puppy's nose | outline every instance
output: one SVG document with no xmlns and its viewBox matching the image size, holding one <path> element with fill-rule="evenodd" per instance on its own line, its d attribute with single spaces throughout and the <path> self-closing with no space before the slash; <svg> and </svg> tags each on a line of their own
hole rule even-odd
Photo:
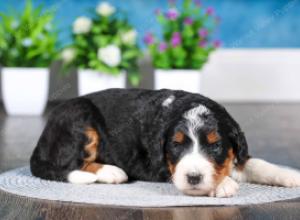
<svg viewBox="0 0 300 220">
<path fill-rule="evenodd" d="M 187 174 L 187 179 L 188 183 L 192 185 L 196 185 L 200 183 L 202 181 L 203 177 L 201 174 L 193 173 L 191 174 Z"/>
</svg>

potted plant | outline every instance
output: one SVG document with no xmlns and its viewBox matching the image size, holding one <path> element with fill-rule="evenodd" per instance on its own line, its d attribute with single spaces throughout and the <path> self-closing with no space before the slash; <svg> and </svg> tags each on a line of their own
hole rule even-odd
<svg viewBox="0 0 300 220">
<path fill-rule="evenodd" d="M 53 30 L 52 21 L 54 17 L 54 13 L 49 11 L 43 11 L 43 7 L 38 7 L 34 8 L 31 1 L 27 0 L 24 10 L 21 14 L 18 12 L 13 12 L 9 14 L 0 13 L 0 65 L 3 67 L 1 72 L 2 78 L 2 90 L 4 106 L 7 113 L 11 115 L 39 115 L 43 113 L 47 102 L 49 82 L 49 73 L 48 68 L 51 63 L 57 54 L 56 46 L 57 40 L 57 34 Z"/>
<path fill-rule="evenodd" d="M 110 88 L 125 88 L 126 84 L 126 74 L 128 74 L 129 80 L 133 85 L 137 85 L 139 81 L 139 75 L 137 71 L 137 59 L 140 55 L 140 51 L 136 43 L 137 33 L 135 29 L 129 24 L 127 20 L 117 16 L 115 7 L 107 2 L 102 2 L 97 6 L 92 18 L 82 16 L 77 18 L 73 24 L 73 43 L 62 51 L 62 59 L 66 67 L 74 65 L 78 68 L 78 81 L 79 95 L 84 95 L 93 92 Z"/>
<path fill-rule="evenodd" d="M 164 13 L 160 12 L 160 10 L 156 10 L 157 19 L 162 26 L 162 40 L 157 39 L 150 31 L 144 36 L 144 41 L 147 45 L 151 55 L 153 64 L 155 68 L 155 89 L 160 89 L 164 88 L 185 90 L 187 91 L 199 93 L 200 92 L 201 78 L 200 70 L 207 61 L 210 53 L 217 47 L 219 47 L 220 42 L 212 39 L 212 34 L 219 20 L 214 14 L 213 8 L 209 7 L 205 9 L 200 3 L 200 1 L 184 0 L 180 11 L 175 1 L 169 1 L 169 9 Z"/>
</svg>

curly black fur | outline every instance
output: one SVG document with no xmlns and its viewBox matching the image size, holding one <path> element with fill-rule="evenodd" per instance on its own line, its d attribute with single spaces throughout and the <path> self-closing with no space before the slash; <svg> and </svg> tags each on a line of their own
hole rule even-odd
<svg viewBox="0 0 300 220">
<path fill-rule="evenodd" d="M 137 89 L 111 89 L 70 100 L 58 106 L 51 114 L 30 160 L 30 164 L 33 175 L 44 179 L 62 181 L 66 181 L 68 173 L 81 168 L 86 154 L 83 148 L 88 141 L 84 131 L 88 126 L 95 129 L 101 138 L 98 148 L 99 153 L 96 162 L 103 164 L 109 164 L 117 166 L 123 169 L 131 179 L 151 181 L 167 181 L 170 177 L 166 155 L 171 155 L 171 159 L 175 164 L 184 148 L 175 148 L 171 138 L 179 127 L 184 126 L 183 114 L 198 104 L 203 104 L 213 113 L 207 119 L 206 129 L 217 128 L 219 133 L 222 137 L 221 150 L 219 154 L 208 152 L 220 165 L 225 159 L 229 144 L 234 150 L 239 164 L 244 164 L 248 157 L 247 143 L 239 126 L 221 105 L 201 95 L 182 91 L 162 90 L 157 91 Z M 176 98 L 168 107 L 161 104 L 172 95 Z"/>
</svg>

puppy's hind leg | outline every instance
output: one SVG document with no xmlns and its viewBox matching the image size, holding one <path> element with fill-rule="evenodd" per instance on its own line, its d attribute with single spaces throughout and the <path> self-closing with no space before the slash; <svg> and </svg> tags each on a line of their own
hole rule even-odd
<svg viewBox="0 0 300 220">
<path fill-rule="evenodd" d="M 243 167 L 234 168 L 231 175 L 233 178 L 240 182 L 248 182 L 261 184 L 278 186 L 289 187 L 300 187 L 300 172 L 292 169 L 279 166 L 268 162 L 261 159 L 253 158 L 249 158 Z"/>
<path fill-rule="evenodd" d="M 101 138 L 96 130 L 92 128 L 88 128 L 85 133 L 88 139 L 88 143 L 84 147 L 85 154 L 88 155 L 84 159 L 84 163 L 80 170 L 75 170 L 69 173 L 68 177 L 68 181 L 72 183 L 85 184 L 92 183 L 97 181 L 103 183 L 117 184 L 125 182 L 128 180 L 127 174 L 121 169 L 115 166 L 111 165 L 101 164 L 96 161 L 99 153 L 99 143 Z"/>
</svg>

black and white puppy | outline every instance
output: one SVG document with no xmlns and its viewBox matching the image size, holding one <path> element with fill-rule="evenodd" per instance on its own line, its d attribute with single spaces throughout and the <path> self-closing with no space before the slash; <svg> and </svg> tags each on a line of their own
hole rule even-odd
<svg viewBox="0 0 300 220">
<path fill-rule="evenodd" d="M 156 181 L 172 181 L 179 190 L 188 195 L 204 195 L 220 197 L 229 197 L 235 195 L 238 190 L 238 182 L 250 182 L 290 187 L 300 186 L 300 174 L 296 171 L 280 167 L 258 159 L 251 158 L 248 154 L 248 149 L 245 137 L 238 124 L 221 105 L 201 95 L 182 91 L 162 90 L 157 91 L 134 89 L 111 89 L 70 100 L 60 105 L 51 113 L 47 124 L 37 144 L 30 161 L 32 174 L 43 179 L 59 181 L 67 181 L 71 183 L 86 184 L 97 182 L 106 183 L 121 183 L 131 180 Z"/>
</svg>

